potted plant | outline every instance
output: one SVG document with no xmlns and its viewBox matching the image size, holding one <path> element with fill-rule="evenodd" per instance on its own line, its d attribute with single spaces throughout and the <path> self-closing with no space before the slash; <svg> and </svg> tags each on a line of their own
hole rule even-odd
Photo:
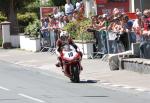
<svg viewBox="0 0 150 103">
<path fill-rule="evenodd" d="M 40 24 L 39 20 L 35 20 L 33 23 L 29 23 L 29 24 L 25 29 L 25 34 L 24 35 L 20 35 L 20 48 L 23 49 L 30 51 L 36 52 L 40 50 L 41 49 L 40 42 L 39 34 L 38 30 L 40 26 Z"/>
<path fill-rule="evenodd" d="M 92 24 L 90 19 L 88 18 L 83 18 L 85 19 L 75 21 L 73 22 L 68 23 L 64 28 L 64 30 L 66 30 L 75 41 L 75 42 L 78 46 L 82 52 L 83 53 L 83 57 L 86 58 L 90 58 L 91 56 L 92 53 L 93 55 L 93 40 L 94 42 L 93 38 L 93 34 L 92 34 L 86 30 L 92 25 L 90 24 Z"/>
</svg>

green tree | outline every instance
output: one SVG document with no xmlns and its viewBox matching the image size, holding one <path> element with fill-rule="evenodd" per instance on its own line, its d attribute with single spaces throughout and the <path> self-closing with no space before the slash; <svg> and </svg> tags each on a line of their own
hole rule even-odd
<svg viewBox="0 0 150 103">
<path fill-rule="evenodd" d="M 7 15 L 8 19 L 11 23 L 11 27 L 17 27 L 17 10 L 21 9 L 21 8 L 30 3 L 36 1 L 34 0 L 0 0 L 0 10 L 1 10 Z M 14 29 L 10 29 L 14 31 L 11 31 L 14 33 L 15 32 Z"/>
<path fill-rule="evenodd" d="M 49 0 L 48 3 L 52 6 L 64 6 L 66 2 L 66 0 Z"/>
<path fill-rule="evenodd" d="M 75 5 L 77 1 L 78 0 L 71 0 L 72 3 L 75 7 Z"/>
</svg>

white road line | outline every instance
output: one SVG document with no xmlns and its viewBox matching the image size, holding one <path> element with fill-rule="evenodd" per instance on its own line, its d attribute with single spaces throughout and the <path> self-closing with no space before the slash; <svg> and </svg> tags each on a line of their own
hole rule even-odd
<svg viewBox="0 0 150 103">
<path fill-rule="evenodd" d="M 143 89 L 137 88 L 135 90 L 142 92 L 145 92 L 147 90 Z"/>
<path fill-rule="evenodd" d="M 110 86 L 116 87 L 120 87 L 122 85 L 118 85 L 114 84 Z"/>
<path fill-rule="evenodd" d="M 111 83 L 102 83 L 100 84 L 107 85 L 111 85 Z"/>
<path fill-rule="evenodd" d="M 23 94 L 19 93 L 21 94 L 18 94 L 18 95 L 28 99 L 36 101 L 41 103 L 45 103 L 45 101 L 41 100 L 37 98 L 36 98 Z"/>
<path fill-rule="evenodd" d="M 0 89 L 7 91 L 11 91 L 10 90 L 4 87 L 0 86 Z"/>
</svg>

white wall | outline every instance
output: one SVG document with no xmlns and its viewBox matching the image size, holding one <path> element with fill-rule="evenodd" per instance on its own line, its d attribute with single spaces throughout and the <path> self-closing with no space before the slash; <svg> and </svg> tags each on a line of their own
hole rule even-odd
<svg viewBox="0 0 150 103">
<path fill-rule="evenodd" d="M 83 54 L 83 58 L 91 58 L 91 57 L 93 54 L 93 43 L 76 43 L 76 44 L 79 48 L 80 50 Z"/>
<path fill-rule="evenodd" d="M 41 47 L 40 43 L 40 39 L 31 39 L 27 37 L 23 36 L 25 35 L 20 35 L 20 48 L 24 50 L 35 52 L 40 51 Z"/>
<path fill-rule="evenodd" d="M 3 39 L 3 43 L 8 43 L 9 42 L 10 43 L 11 42 L 10 31 L 10 27 L 9 23 L 6 22 L 3 22 L 4 24 L 2 24 L 2 33 Z M 8 23 L 6 24 L 4 23 Z"/>
<path fill-rule="evenodd" d="M 20 36 L 18 35 L 11 35 L 11 43 L 12 47 L 19 48 L 20 46 Z"/>
</svg>

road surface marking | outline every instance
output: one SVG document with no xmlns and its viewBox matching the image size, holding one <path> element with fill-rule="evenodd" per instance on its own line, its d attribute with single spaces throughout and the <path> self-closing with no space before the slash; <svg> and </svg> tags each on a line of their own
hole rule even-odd
<svg viewBox="0 0 150 103">
<path fill-rule="evenodd" d="M 11 91 L 10 90 L 4 87 L 0 86 L 0 89 L 7 91 Z"/>
<path fill-rule="evenodd" d="M 132 89 L 132 87 L 128 86 L 124 86 L 121 88 L 128 89 Z"/>
<path fill-rule="evenodd" d="M 138 88 L 136 89 L 134 89 L 141 92 L 145 92 L 146 90 Z"/>
<path fill-rule="evenodd" d="M 37 98 L 36 98 L 23 94 L 19 93 L 21 94 L 18 94 L 18 95 L 28 99 L 36 101 L 41 103 L 45 103 L 45 101 L 41 100 Z"/>
<path fill-rule="evenodd" d="M 114 84 L 110 86 L 117 87 L 121 87 L 121 85 L 118 85 Z"/>
<path fill-rule="evenodd" d="M 112 83 L 109 83 L 105 82 L 107 83 L 102 83 L 100 84 L 106 85 L 110 85 Z"/>
</svg>

